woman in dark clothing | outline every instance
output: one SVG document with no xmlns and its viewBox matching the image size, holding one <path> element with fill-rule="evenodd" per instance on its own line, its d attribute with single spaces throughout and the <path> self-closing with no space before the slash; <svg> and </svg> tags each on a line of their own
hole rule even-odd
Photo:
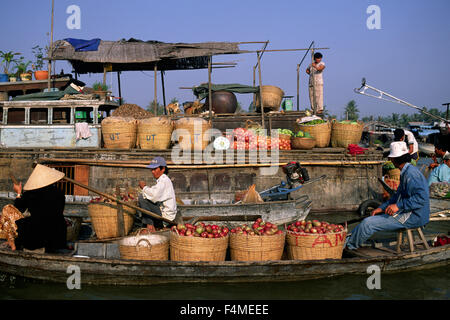
<svg viewBox="0 0 450 320">
<path fill-rule="evenodd" d="M 31 250 L 42 248 L 47 252 L 54 252 L 59 249 L 66 249 L 66 239 L 67 229 L 64 216 L 63 216 L 65 201 L 65 197 L 62 191 L 57 189 L 55 183 L 65 176 L 63 173 L 53 169 L 38 164 L 31 175 L 24 187 L 25 192 L 22 195 L 22 183 L 18 185 L 14 184 L 14 190 L 18 195 L 13 205 L 22 212 L 28 209 L 30 216 L 22 219 L 16 220 L 17 230 L 17 236 L 15 243 L 17 249 L 25 248 Z"/>
</svg>

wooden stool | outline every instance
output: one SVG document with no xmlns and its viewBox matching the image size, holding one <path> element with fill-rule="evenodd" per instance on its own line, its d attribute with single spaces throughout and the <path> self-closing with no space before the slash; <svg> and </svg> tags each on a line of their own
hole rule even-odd
<svg viewBox="0 0 450 320">
<path fill-rule="evenodd" d="M 398 231 L 397 242 L 397 253 L 401 253 L 401 247 L 403 239 L 403 232 L 406 231 L 407 233 L 407 239 L 409 244 L 410 252 L 414 252 L 414 238 L 412 232 L 412 231 L 416 231 L 418 233 L 421 240 L 419 243 L 424 245 L 426 249 L 429 249 L 429 246 L 425 238 L 421 227 L 417 228 L 411 229 L 402 229 Z"/>
</svg>

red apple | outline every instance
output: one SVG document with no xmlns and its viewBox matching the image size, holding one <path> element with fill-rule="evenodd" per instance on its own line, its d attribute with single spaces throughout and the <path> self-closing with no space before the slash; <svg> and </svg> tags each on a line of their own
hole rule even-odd
<svg viewBox="0 0 450 320">
<path fill-rule="evenodd" d="M 208 233 L 206 231 L 202 233 L 201 236 L 201 237 L 206 238 L 208 237 Z"/>
</svg>

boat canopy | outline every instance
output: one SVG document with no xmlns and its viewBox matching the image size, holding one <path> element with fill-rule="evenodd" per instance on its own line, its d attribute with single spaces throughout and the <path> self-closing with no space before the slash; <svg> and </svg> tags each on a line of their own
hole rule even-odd
<svg viewBox="0 0 450 320">
<path fill-rule="evenodd" d="M 240 50 L 238 42 L 214 42 L 192 43 L 167 43 L 156 41 L 144 41 L 131 38 L 128 40 L 123 39 L 118 41 L 107 41 L 99 40 L 98 45 L 88 51 L 79 48 L 77 45 L 73 46 L 69 41 L 74 39 L 57 40 L 53 43 L 51 60 L 68 60 L 72 65 L 76 73 L 80 74 L 93 73 L 103 73 L 105 66 L 111 71 L 125 71 L 154 70 L 155 66 L 161 71 L 169 70 L 200 69 L 208 68 L 208 58 L 213 55 L 246 53 L 248 51 Z"/>
</svg>

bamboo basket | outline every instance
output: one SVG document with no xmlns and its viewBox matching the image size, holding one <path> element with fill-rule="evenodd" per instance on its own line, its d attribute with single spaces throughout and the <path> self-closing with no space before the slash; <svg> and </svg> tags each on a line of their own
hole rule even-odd
<svg viewBox="0 0 450 320">
<path fill-rule="evenodd" d="M 279 139 L 282 140 L 291 140 L 291 135 L 287 134 L 279 134 Z"/>
<path fill-rule="evenodd" d="M 284 91 L 278 87 L 274 86 L 267 85 L 263 85 L 261 91 L 261 95 L 264 107 L 264 109 L 271 109 L 271 111 L 278 111 L 280 107 L 282 99 L 284 95 Z M 256 97 L 255 104 L 257 109 L 261 108 L 260 98 L 260 94 L 258 93 L 257 92 Z"/>
<path fill-rule="evenodd" d="M 298 129 L 295 131 L 299 131 L 308 132 L 315 140 L 315 147 L 322 148 L 328 147 L 330 143 L 331 133 L 331 123 L 329 122 L 325 122 L 327 123 L 312 125 L 308 125 L 300 124 L 296 123 L 295 125 Z"/>
<path fill-rule="evenodd" d="M 331 139 L 331 143 L 332 147 L 342 147 L 347 148 L 349 144 L 357 144 L 360 142 L 362 135 L 364 126 L 364 122 L 358 122 L 358 124 L 343 123 L 339 123 L 334 120 L 332 124 Z"/>
<path fill-rule="evenodd" d="M 393 180 L 400 181 L 400 177 L 401 173 L 400 169 L 396 169 L 398 168 L 389 170 L 387 174 L 388 174 L 389 178 Z"/>
<path fill-rule="evenodd" d="M 141 149 L 152 150 L 164 150 L 169 149 L 173 128 L 173 122 L 167 117 L 153 117 L 147 119 L 139 120 L 137 126 L 137 143 Z"/>
<path fill-rule="evenodd" d="M 183 150 L 204 150 L 208 146 L 210 142 L 211 136 L 209 129 L 211 129 L 211 123 L 201 118 L 195 117 L 190 117 L 188 118 L 183 118 L 175 121 L 174 126 L 180 147 Z"/>
<path fill-rule="evenodd" d="M 231 234 L 230 239 L 230 246 L 231 260 L 238 261 L 256 261 L 279 260 L 281 259 L 283 253 L 285 241 L 285 233 L 279 234 L 265 236 L 237 234 Z"/>
<path fill-rule="evenodd" d="M 92 203 L 88 205 L 88 212 L 91 218 L 91 222 L 98 239 L 114 238 L 119 236 L 118 228 L 117 213 L 117 206 L 111 204 L 105 203 Z M 132 227 L 134 219 L 135 210 L 129 207 L 123 206 L 124 228 L 124 232 L 126 236 L 129 233 Z"/>
<path fill-rule="evenodd" d="M 294 149 L 299 149 L 308 150 L 313 149 L 316 143 L 316 140 L 313 138 L 293 137 L 291 141 L 292 147 Z"/>
<path fill-rule="evenodd" d="M 170 259 L 176 261 L 223 261 L 225 260 L 228 244 L 229 236 L 218 238 L 209 238 L 181 236 L 171 231 L 170 238 Z"/>
<path fill-rule="evenodd" d="M 289 259 L 298 260 L 311 260 L 334 259 L 341 259 L 346 238 L 347 230 L 338 233 L 316 234 L 296 233 L 289 231 L 287 233 L 287 244 L 288 242 L 287 250 Z"/>
<path fill-rule="evenodd" d="M 119 250 L 121 259 L 146 260 L 169 260 L 169 240 L 166 236 L 158 235 L 139 235 L 123 238 L 119 243 Z"/>
<path fill-rule="evenodd" d="M 104 119 L 101 123 L 102 131 L 102 135 L 104 143 L 104 147 L 108 149 L 129 149 L 134 148 L 136 144 L 137 130 L 137 121 L 132 118 L 113 117 L 109 117 Z"/>
</svg>

